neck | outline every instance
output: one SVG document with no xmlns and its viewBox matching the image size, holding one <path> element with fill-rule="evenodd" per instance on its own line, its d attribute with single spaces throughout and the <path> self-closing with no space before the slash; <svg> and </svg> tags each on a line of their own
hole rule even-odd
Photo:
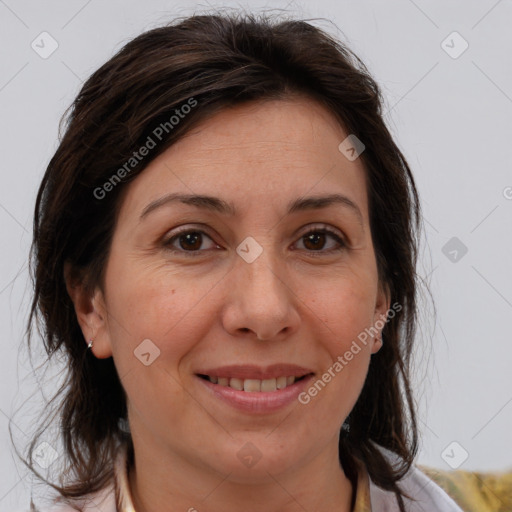
<svg viewBox="0 0 512 512">
<path fill-rule="evenodd" d="M 256 479 L 253 483 L 239 480 L 234 472 L 222 475 L 208 467 L 197 467 L 175 453 L 154 453 L 145 446 L 138 446 L 134 443 L 135 465 L 129 469 L 128 479 L 134 507 L 137 512 L 173 512 L 177 511 L 200 512 L 259 512 L 263 509 L 267 512 L 304 512 L 304 510 L 319 510 L 334 509 L 340 512 L 350 512 L 355 490 L 339 464 L 337 446 L 337 440 L 333 440 L 336 444 L 330 444 L 319 454 L 305 465 L 280 473 L 265 472 L 265 477 Z"/>
</svg>

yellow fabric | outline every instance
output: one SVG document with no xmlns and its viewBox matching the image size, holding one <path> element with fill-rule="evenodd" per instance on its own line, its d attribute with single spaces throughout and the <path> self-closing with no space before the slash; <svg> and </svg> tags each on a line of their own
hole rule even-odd
<svg viewBox="0 0 512 512">
<path fill-rule="evenodd" d="M 512 472 L 494 473 L 483 473 L 460 470 L 452 471 L 447 471 L 424 467 L 419 467 L 423 472 L 449 494 L 465 512 L 512 512 Z"/>
<path fill-rule="evenodd" d="M 356 499 L 354 508 L 352 512 L 372 512 L 371 509 L 370 492 L 369 479 L 367 471 L 360 468 L 359 475 L 356 492 Z"/>
</svg>

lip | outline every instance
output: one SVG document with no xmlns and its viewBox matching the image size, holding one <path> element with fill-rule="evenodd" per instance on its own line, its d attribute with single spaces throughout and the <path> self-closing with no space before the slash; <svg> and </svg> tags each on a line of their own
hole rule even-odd
<svg viewBox="0 0 512 512">
<path fill-rule="evenodd" d="M 249 413 L 256 414 L 268 414 L 283 409 L 292 403 L 297 401 L 299 395 L 309 384 L 315 375 L 311 374 L 283 389 L 269 392 L 250 392 L 240 391 L 230 387 L 215 384 L 196 375 L 195 376 L 199 383 L 204 386 L 207 393 L 214 397 L 238 410 Z"/>
<path fill-rule="evenodd" d="M 261 380 L 273 378 L 277 378 L 283 376 L 294 376 L 297 378 L 313 373 L 313 370 L 301 366 L 283 363 L 279 363 L 264 368 L 252 365 L 230 365 L 221 367 L 206 369 L 201 369 L 194 372 L 197 376 L 198 374 L 221 378 L 223 377 L 245 379 L 257 379 Z"/>
</svg>

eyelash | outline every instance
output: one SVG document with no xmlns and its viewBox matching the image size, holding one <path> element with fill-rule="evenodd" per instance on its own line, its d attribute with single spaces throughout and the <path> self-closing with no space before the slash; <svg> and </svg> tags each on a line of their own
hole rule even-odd
<svg viewBox="0 0 512 512">
<path fill-rule="evenodd" d="M 313 227 L 305 233 L 300 236 L 299 240 L 303 239 L 311 234 L 318 233 L 326 234 L 332 237 L 339 245 L 339 247 L 327 250 L 320 250 L 316 251 L 312 250 L 305 250 L 310 254 L 315 257 L 342 251 L 346 248 L 346 243 L 338 234 L 338 233 L 326 227 L 319 228 L 317 227 Z M 170 251 L 174 253 L 180 253 L 192 257 L 200 256 L 205 250 L 188 251 L 172 247 L 172 243 L 180 237 L 190 233 L 205 235 L 215 243 L 212 238 L 204 230 L 198 229 L 185 228 L 175 233 L 170 237 L 163 241 L 163 245 Z"/>
</svg>

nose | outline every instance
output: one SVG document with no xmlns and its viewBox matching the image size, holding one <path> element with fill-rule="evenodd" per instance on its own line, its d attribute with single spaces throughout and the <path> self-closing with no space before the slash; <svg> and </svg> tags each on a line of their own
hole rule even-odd
<svg viewBox="0 0 512 512">
<path fill-rule="evenodd" d="M 297 307 L 299 300 L 293 289 L 291 278 L 284 265 L 271 255 L 269 250 L 264 250 L 257 259 L 249 263 L 238 257 L 234 264 L 235 268 L 229 273 L 225 284 L 228 290 L 222 314 L 222 320 L 225 330 L 234 336 L 254 337 L 260 340 L 268 340 L 277 339 L 289 336 L 297 330 L 300 322 L 300 317 Z"/>
</svg>

